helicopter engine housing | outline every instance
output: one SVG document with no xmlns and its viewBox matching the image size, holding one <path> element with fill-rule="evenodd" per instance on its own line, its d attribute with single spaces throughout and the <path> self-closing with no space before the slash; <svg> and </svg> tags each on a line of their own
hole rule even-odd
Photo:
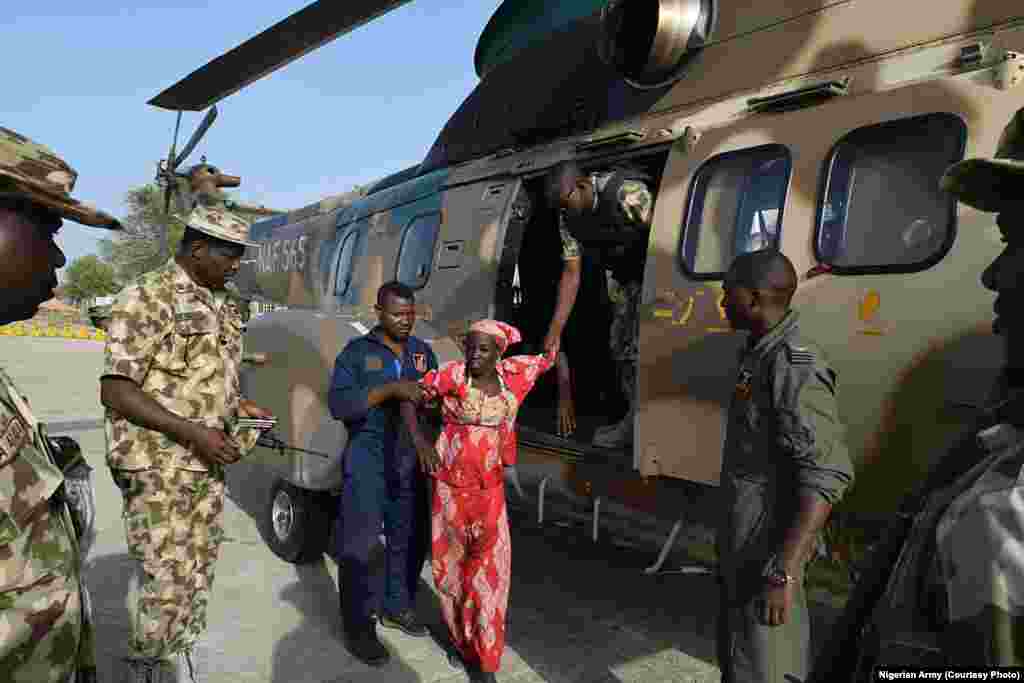
<svg viewBox="0 0 1024 683">
<path fill-rule="evenodd" d="M 601 12 L 601 37 L 599 49 L 603 60 L 615 69 L 628 84 L 640 89 L 661 87 L 681 78 L 711 38 L 716 22 L 716 0 L 610 0 Z"/>
</svg>

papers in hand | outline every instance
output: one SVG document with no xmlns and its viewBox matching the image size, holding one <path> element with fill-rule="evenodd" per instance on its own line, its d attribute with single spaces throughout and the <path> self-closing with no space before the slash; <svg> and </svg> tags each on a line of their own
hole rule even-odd
<svg viewBox="0 0 1024 683">
<path fill-rule="evenodd" d="M 277 424 L 277 418 L 238 418 L 235 425 L 239 428 L 251 428 L 261 430 L 266 430 L 274 428 Z"/>
</svg>

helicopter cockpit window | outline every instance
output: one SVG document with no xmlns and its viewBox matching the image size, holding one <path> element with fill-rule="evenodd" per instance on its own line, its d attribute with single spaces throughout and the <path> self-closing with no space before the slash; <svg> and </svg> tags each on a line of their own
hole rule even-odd
<svg viewBox="0 0 1024 683">
<path fill-rule="evenodd" d="M 335 275 L 335 296 L 340 300 L 344 300 L 351 289 L 355 250 L 358 235 L 357 231 L 353 230 L 342 238 L 342 242 L 339 249 Z"/>
<path fill-rule="evenodd" d="M 697 171 L 691 190 L 683 228 L 679 255 L 682 268 L 691 278 L 708 280 L 722 279 L 735 257 L 740 254 L 765 248 L 778 246 L 783 212 L 791 168 L 790 154 L 783 145 L 765 145 L 726 153 L 712 157 Z"/>
<path fill-rule="evenodd" d="M 940 261 L 951 247 L 955 236 L 956 204 L 954 197 L 939 190 L 939 180 L 946 168 L 963 157 L 966 140 L 966 125 L 957 115 L 946 113 L 934 113 L 863 127 L 848 133 L 834 147 L 826 165 L 828 175 L 822 201 L 819 207 L 815 246 L 817 258 L 839 274 L 880 273 L 904 273 L 924 270 Z"/>
<path fill-rule="evenodd" d="M 427 284 L 433 265 L 434 255 L 440 224 L 440 212 L 418 216 L 407 226 L 403 235 L 397 263 L 395 279 L 409 286 L 415 290 L 423 288 Z"/>
</svg>

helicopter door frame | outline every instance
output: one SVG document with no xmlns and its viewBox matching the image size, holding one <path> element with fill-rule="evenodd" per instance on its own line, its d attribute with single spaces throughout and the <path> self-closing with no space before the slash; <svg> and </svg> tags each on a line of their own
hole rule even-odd
<svg viewBox="0 0 1024 683">
<path fill-rule="evenodd" d="M 417 208 L 417 215 L 439 211 L 441 218 L 435 243 L 431 271 L 423 287 L 416 292 L 417 301 L 423 305 L 417 323 L 418 334 L 430 339 L 439 362 L 461 359 L 463 354 L 453 338 L 453 330 L 469 319 L 493 317 L 500 259 L 511 210 L 512 200 L 521 189 L 521 177 L 508 175 L 491 177 L 445 187 L 437 207 Z M 398 253 L 397 249 L 394 258 L 397 265 Z"/>
</svg>

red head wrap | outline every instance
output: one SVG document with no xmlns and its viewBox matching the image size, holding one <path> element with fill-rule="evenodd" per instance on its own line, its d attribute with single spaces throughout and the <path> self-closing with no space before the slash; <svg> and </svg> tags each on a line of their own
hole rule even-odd
<svg viewBox="0 0 1024 683">
<path fill-rule="evenodd" d="M 521 333 L 514 327 L 505 323 L 488 319 L 475 322 L 470 328 L 469 332 L 477 332 L 487 334 L 495 338 L 500 354 L 504 354 L 508 346 L 521 341 Z"/>
</svg>

